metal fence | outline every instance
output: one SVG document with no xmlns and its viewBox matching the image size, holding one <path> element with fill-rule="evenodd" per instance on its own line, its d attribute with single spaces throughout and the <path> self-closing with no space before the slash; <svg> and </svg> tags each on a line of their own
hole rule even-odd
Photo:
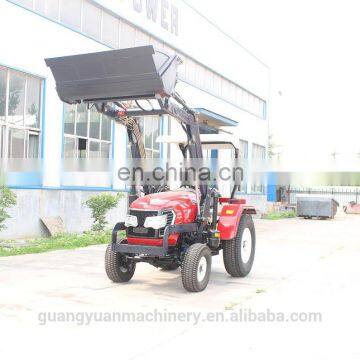
<svg viewBox="0 0 360 360">
<path fill-rule="evenodd" d="M 289 202 L 291 204 L 296 204 L 296 197 L 303 195 L 326 196 L 332 197 L 334 199 L 341 205 L 347 204 L 351 201 L 355 201 L 357 204 L 360 200 L 360 187 L 355 187 L 339 186 L 337 187 L 323 187 L 301 188 L 289 187 L 287 190 Z"/>
</svg>

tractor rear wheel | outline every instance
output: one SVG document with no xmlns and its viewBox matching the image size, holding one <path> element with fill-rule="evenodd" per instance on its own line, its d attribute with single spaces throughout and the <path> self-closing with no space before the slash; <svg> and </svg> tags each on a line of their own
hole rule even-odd
<svg viewBox="0 0 360 360">
<path fill-rule="evenodd" d="M 187 291 L 194 292 L 199 292 L 205 289 L 209 281 L 211 269 L 212 256 L 211 251 L 208 246 L 204 244 L 197 243 L 190 246 L 187 251 L 184 258 L 181 268 L 182 282 L 184 287 Z"/>
<path fill-rule="evenodd" d="M 233 277 L 245 277 L 251 270 L 254 260 L 256 239 L 254 223 L 251 216 L 244 214 L 240 220 L 235 238 L 231 240 L 227 240 L 223 241 L 223 258 L 226 271 Z"/>
<path fill-rule="evenodd" d="M 117 252 L 113 252 L 111 248 L 111 244 L 109 244 L 106 250 L 105 257 L 105 268 L 108 278 L 114 282 L 120 283 L 127 282 L 133 277 L 136 267 L 136 263 L 128 259 L 122 254 Z M 122 242 L 126 242 L 126 240 L 122 240 Z"/>
</svg>

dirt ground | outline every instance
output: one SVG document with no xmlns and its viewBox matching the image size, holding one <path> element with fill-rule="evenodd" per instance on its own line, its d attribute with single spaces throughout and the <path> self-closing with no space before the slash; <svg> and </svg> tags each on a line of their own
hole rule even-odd
<svg viewBox="0 0 360 360">
<path fill-rule="evenodd" d="M 0 358 L 5 359 L 25 357 L 44 358 L 96 358 L 117 357 L 122 359 L 195 358 L 245 357 L 249 359 L 275 358 L 280 359 L 360 359 L 358 340 L 360 291 L 360 216 L 339 214 L 334 220 L 316 220 L 290 219 L 273 221 L 256 219 L 257 249 L 253 271 L 245 278 L 231 278 L 225 271 L 221 255 L 213 258 L 212 275 L 207 289 L 201 293 L 187 293 L 182 286 L 179 271 L 165 272 L 144 264 L 139 264 L 132 281 L 127 284 L 112 284 L 104 273 L 104 245 L 68 251 L 0 258 L 0 333 L 2 337 L 0 344 Z"/>
</svg>

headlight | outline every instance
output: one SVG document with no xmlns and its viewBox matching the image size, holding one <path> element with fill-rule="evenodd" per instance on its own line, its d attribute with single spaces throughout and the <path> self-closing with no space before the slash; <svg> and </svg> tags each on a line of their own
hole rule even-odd
<svg viewBox="0 0 360 360">
<path fill-rule="evenodd" d="M 165 227 L 167 222 L 167 216 L 166 214 L 164 215 L 154 216 L 146 217 L 144 224 L 144 227 L 156 229 L 160 229 Z"/>
<path fill-rule="evenodd" d="M 138 225 L 138 221 L 136 216 L 130 215 L 128 214 L 126 217 L 125 222 L 125 226 L 127 227 L 131 226 L 132 227 L 137 227 Z"/>
</svg>

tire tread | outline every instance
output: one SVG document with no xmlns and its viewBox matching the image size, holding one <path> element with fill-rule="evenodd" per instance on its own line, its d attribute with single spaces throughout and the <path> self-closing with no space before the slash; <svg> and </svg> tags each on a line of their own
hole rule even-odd
<svg viewBox="0 0 360 360">
<path fill-rule="evenodd" d="M 132 277 L 135 271 L 135 263 L 132 270 L 125 273 L 120 270 L 118 257 L 121 255 L 118 253 L 113 252 L 111 248 L 111 244 L 110 243 L 107 247 L 105 255 L 105 270 L 107 275 L 110 280 L 117 283 L 128 282 Z"/>
<path fill-rule="evenodd" d="M 243 277 L 247 275 L 250 270 L 245 272 L 241 268 L 240 264 L 241 254 L 241 238 L 243 230 L 246 227 L 250 228 L 250 230 L 254 231 L 254 224 L 251 216 L 246 214 L 241 217 L 238 227 L 235 239 L 223 241 L 223 255 L 224 265 L 227 272 L 233 277 Z M 254 250 L 255 252 L 255 237 L 254 235 L 253 244 Z M 251 263 L 250 269 L 254 258 L 250 259 Z"/>
<path fill-rule="evenodd" d="M 191 292 L 198 292 L 203 290 L 199 286 L 197 279 L 197 265 L 201 257 L 205 255 L 204 252 L 208 254 L 210 259 L 209 270 L 210 272 L 211 262 L 211 252 L 207 245 L 199 243 L 191 245 L 185 255 L 185 257 L 181 267 L 182 282 L 185 289 Z"/>
</svg>

